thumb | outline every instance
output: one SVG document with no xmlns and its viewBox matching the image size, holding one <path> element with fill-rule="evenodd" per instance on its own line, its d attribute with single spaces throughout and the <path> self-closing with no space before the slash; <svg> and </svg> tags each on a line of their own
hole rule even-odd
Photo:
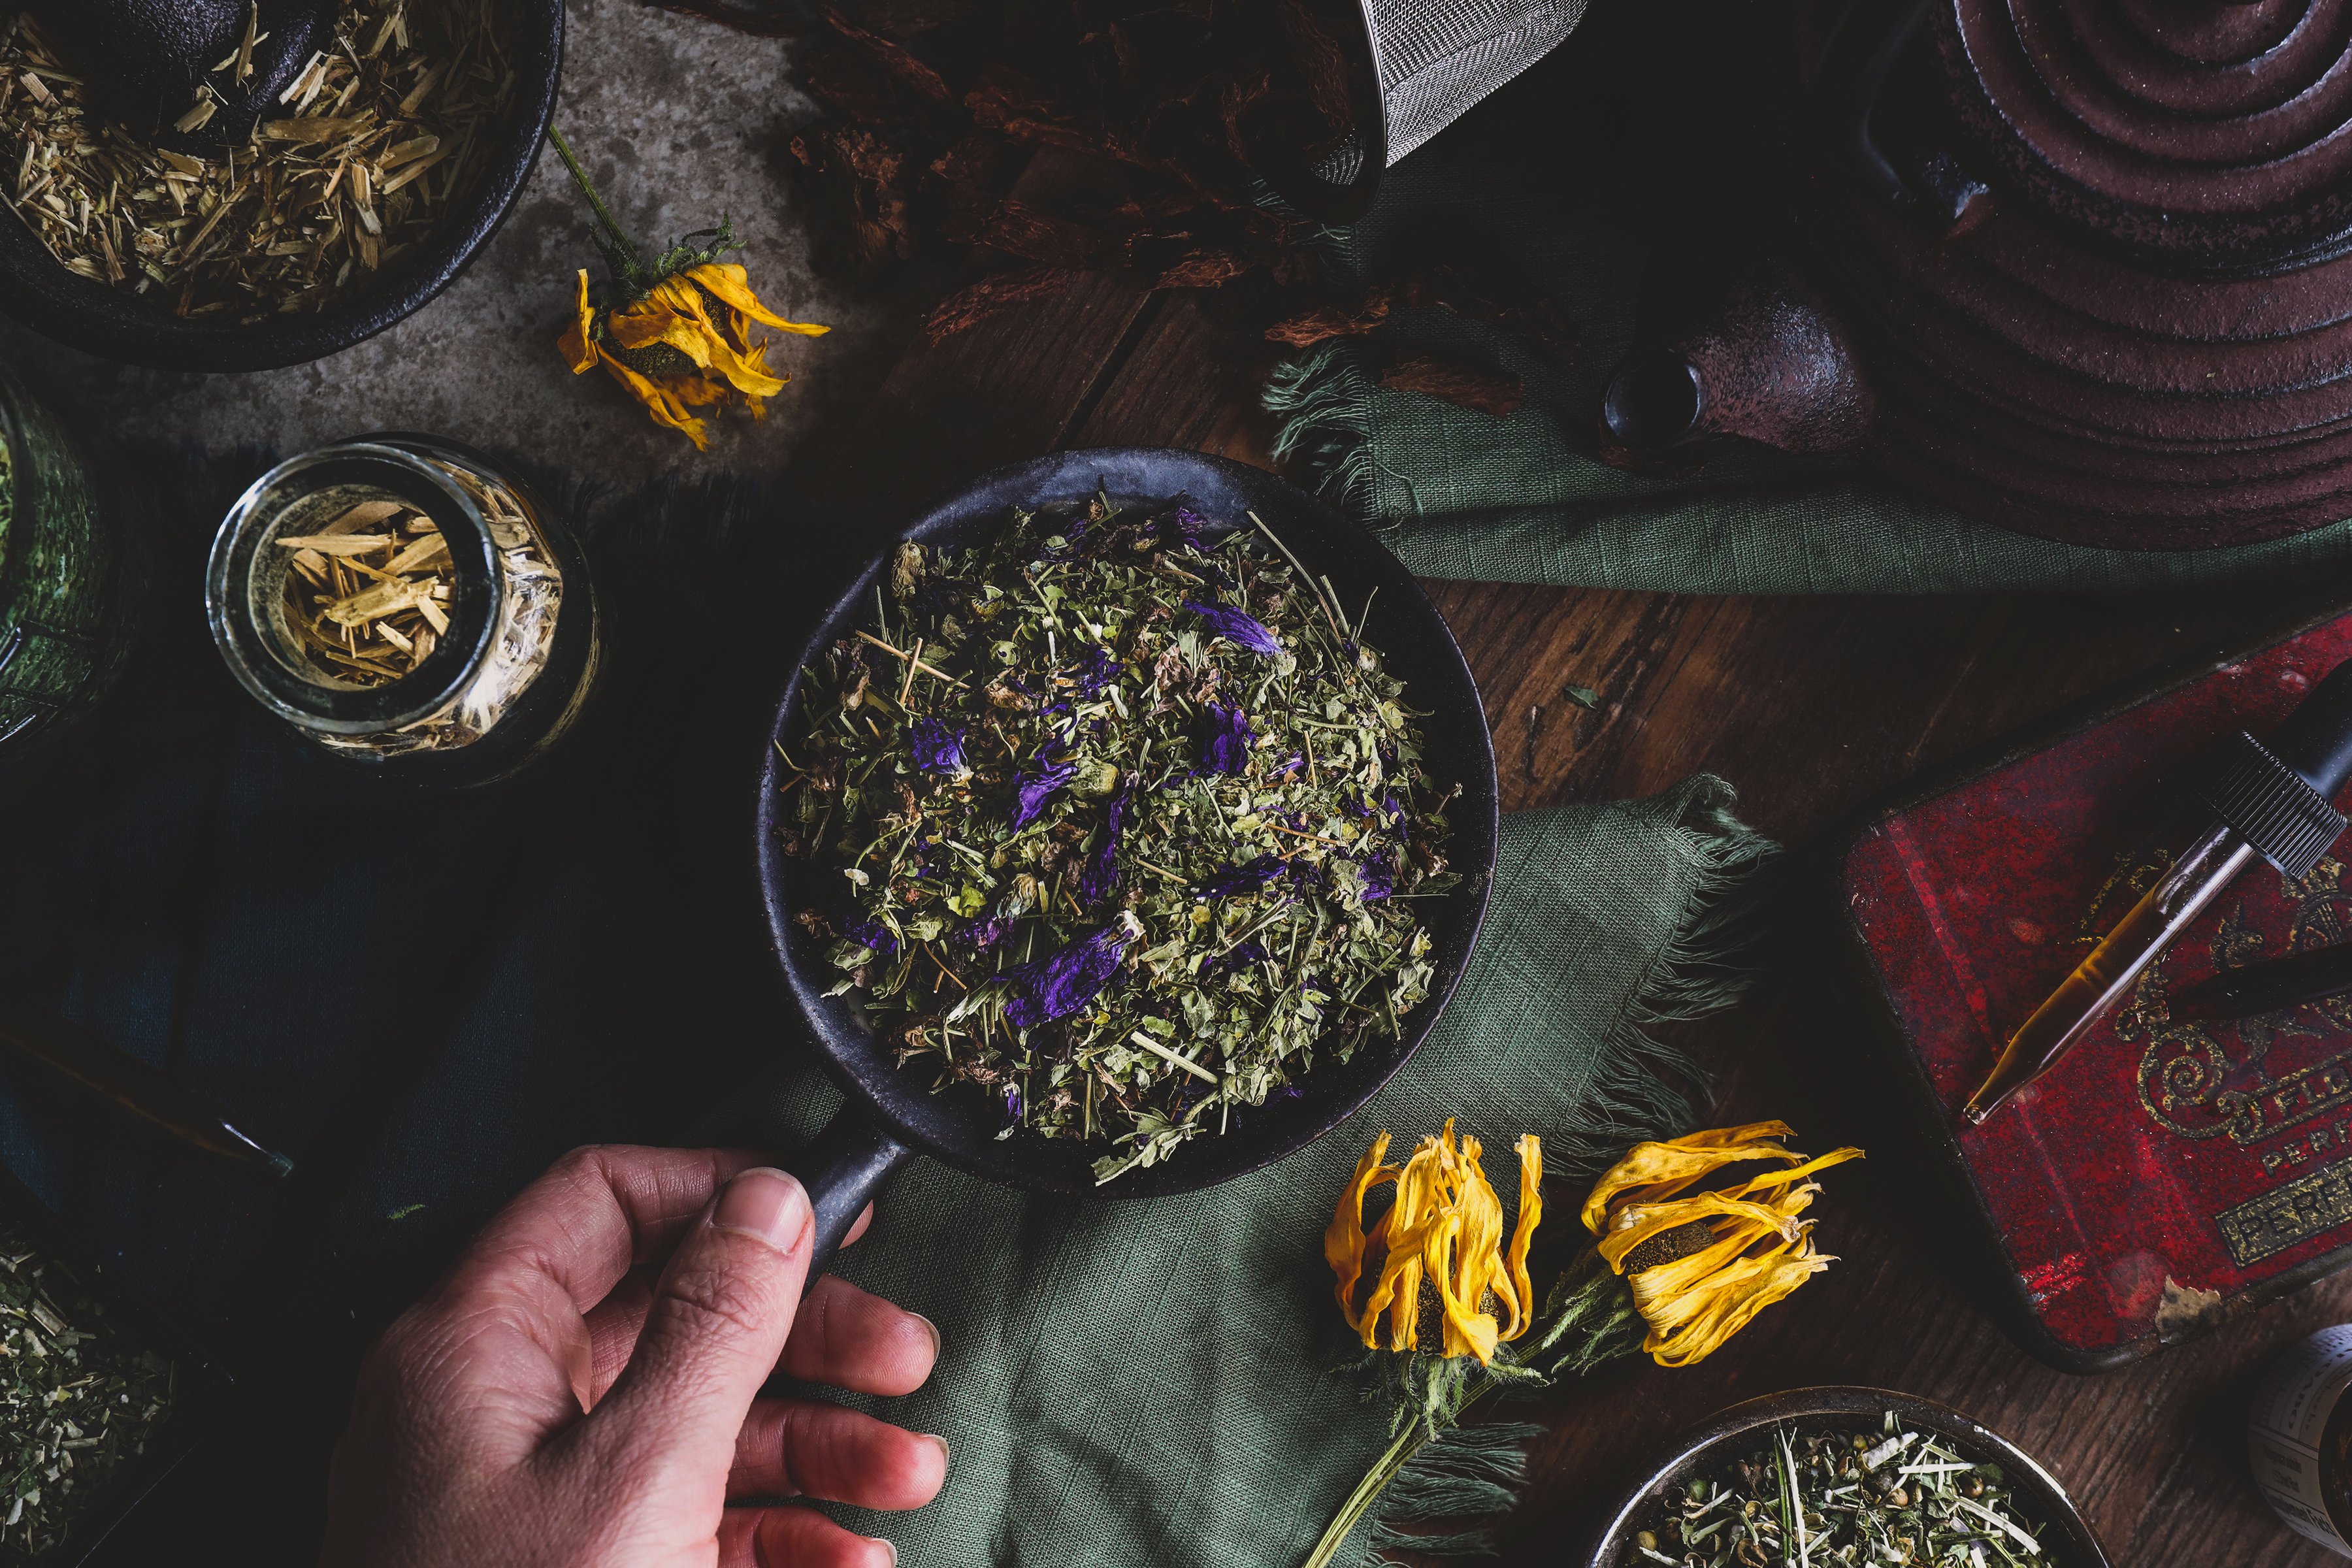
<svg viewBox="0 0 2352 1568">
<path fill-rule="evenodd" d="M 593 1447 L 677 1478 L 724 1478 L 731 1462 L 738 1433 L 761 1385 L 771 1376 L 783 1351 L 801 1298 L 812 1247 L 813 1218 L 808 1196 L 796 1178 L 780 1170 L 757 1166 L 736 1174 L 681 1242 L 662 1274 L 629 1363 L 587 1422 Z"/>
</svg>

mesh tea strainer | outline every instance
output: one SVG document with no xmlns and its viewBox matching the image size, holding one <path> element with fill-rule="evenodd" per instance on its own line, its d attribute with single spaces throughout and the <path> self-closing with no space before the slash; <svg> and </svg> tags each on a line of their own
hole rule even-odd
<svg viewBox="0 0 2352 1568">
<path fill-rule="evenodd" d="M 1312 216 L 1334 223 L 1350 222 L 1368 209 L 1382 173 L 1559 44 L 1584 16 L 1588 0 L 1337 0 L 1318 8 L 1326 23 L 1341 29 L 1350 65 L 1353 129 L 1335 143 L 1313 146 L 1295 122 L 1270 127 L 1260 142 L 1259 163 L 1284 196 Z"/>
</svg>

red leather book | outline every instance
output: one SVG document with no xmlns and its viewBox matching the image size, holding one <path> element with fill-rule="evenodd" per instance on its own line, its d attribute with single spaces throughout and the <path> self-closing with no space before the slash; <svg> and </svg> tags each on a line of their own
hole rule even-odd
<svg viewBox="0 0 2352 1568">
<path fill-rule="evenodd" d="M 2070 1371 L 2110 1368 L 2352 1262 L 2352 995 L 2227 1023 L 2172 1019 L 2165 999 L 2222 968 L 2352 938 L 2352 890 L 2338 855 L 2352 858 L 2352 835 L 2299 883 L 2258 859 L 2140 979 L 2132 994 L 2057 1064 L 1979 1128 L 1958 1115 L 2011 1035 L 2133 903 L 2168 852 L 2183 846 L 2206 818 L 2186 796 L 2189 778 L 2236 729 L 2262 736 L 2352 650 L 2352 613 L 2336 613 L 2252 651 L 2018 744 L 1991 763 L 1920 788 L 1864 823 L 1837 868 L 1846 916 L 1892 1026 L 1897 1060 L 2001 1259 L 2013 1329 L 2032 1352 Z"/>
</svg>

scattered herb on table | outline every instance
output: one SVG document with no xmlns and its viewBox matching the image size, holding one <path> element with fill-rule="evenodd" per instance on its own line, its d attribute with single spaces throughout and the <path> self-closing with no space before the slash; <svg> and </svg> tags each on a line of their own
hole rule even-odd
<svg viewBox="0 0 2352 1568">
<path fill-rule="evenodd" d="M 0 1220 L 0 1563 L 37 1558 L 64 1537 L 84 1500 L 127 1459 L 142 1453 L 173 1405 L 173 1370 L 168 1361 L 128 1342 L 101 1303 L 59 1264 L 42 1258 L 18 1227 Z"/>
<path fill-rule="evenodd" d="M 1066 521 L 1022 512 L 991 543 L 941 555 L 903 545 L 872 626 L 835 644 L 810 676 L 803 726 L 787 753 L 785 847 L 838 870 L 834 907 L 801 914 L 901 1057 L 937 1061 L 940 1087 L 966 1083 L 997 1099 L 1011 1135 L 1109 1139 L 1097 1180 L 1165 1160 L 1188 1138 L 1225 1130 L 1235 1111 L 1285 1093 L 1313 1064 L 1396 1037 L 1434 973 L 1414 900 L 1446 890 L 1445 823 L 1405 692 L 1342 609 L 1268 533 L 1220 530 L 1181 504 L 1147 517 L 1099 498 Z"/>
<path fill-rule="evenodd" d="M 423 239 L 470 181 L 485 152 L 481 134 L 506 110 L 516 78 L 506 55 L 509 24 L 490 0 L 343 0 L 332 36 L 245 140 L 197 154 L 158 146 L 90 112 L 83 82 L 60 63 L 28 16 L 13 15 L 0 44 L 0 194 L 69 270 L 149 297 L 183 317 L 231 312 L 246 325 L 279 311 L 314 311 Z M 250 44 L 219 62 L 177 127 L 185 133 L 203 126 L 221 100 L 213 86 L 232 87 L 252 70 Z"/>
<path fill-rule="evenodd" d="M 1971 1460 L 1937 1435 L 1905 1430 L 1889 1411 L 1880 1431 L 1775 1429 L 1762 1446 L 1708 1478 L 1698 1479 L 1669 1494 L 1667 1517 L 1638 1536 L 1624 1568 L 1656 1563 L 1676 1568 L 1758 1568 L 1786 1563 L 1811 1568 L 1915 1564 L 1931 1568 L 2028 1568 L 2054 1562 L 2041 1542 L 2041 1524 L 2023 1514 L 2000 1467 Z"/>
</svg>

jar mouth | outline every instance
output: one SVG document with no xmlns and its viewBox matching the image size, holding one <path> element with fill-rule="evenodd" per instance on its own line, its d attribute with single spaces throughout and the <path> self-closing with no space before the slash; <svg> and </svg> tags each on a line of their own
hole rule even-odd
<svg viewBox="0 0 2352 1568">
<path fill-rule="evenodd" d="M 460 484 L 425 458 L 394 446 L 359 440 L 325 447 L 283 461 L 254 482 L 228 510 L 213 544 L 207 566 L 207 613 L 214 639 L 236 679 L 263 705 L 299 727 L 328 734 L 371 734 L 422 722 L 453 703 L 488 655 L 496 624 L 497 547 L 488 521 Z M 394 499 L 422 513 L 441 531 L 452 563 L 447 630 L 412 671 L 384 685 L 366 686 L 338 678 L 308 651 L 288 621 L 287 595 L 293 553 L 276 542 L 314 532 L 358 500 Z"/>
</svg>

